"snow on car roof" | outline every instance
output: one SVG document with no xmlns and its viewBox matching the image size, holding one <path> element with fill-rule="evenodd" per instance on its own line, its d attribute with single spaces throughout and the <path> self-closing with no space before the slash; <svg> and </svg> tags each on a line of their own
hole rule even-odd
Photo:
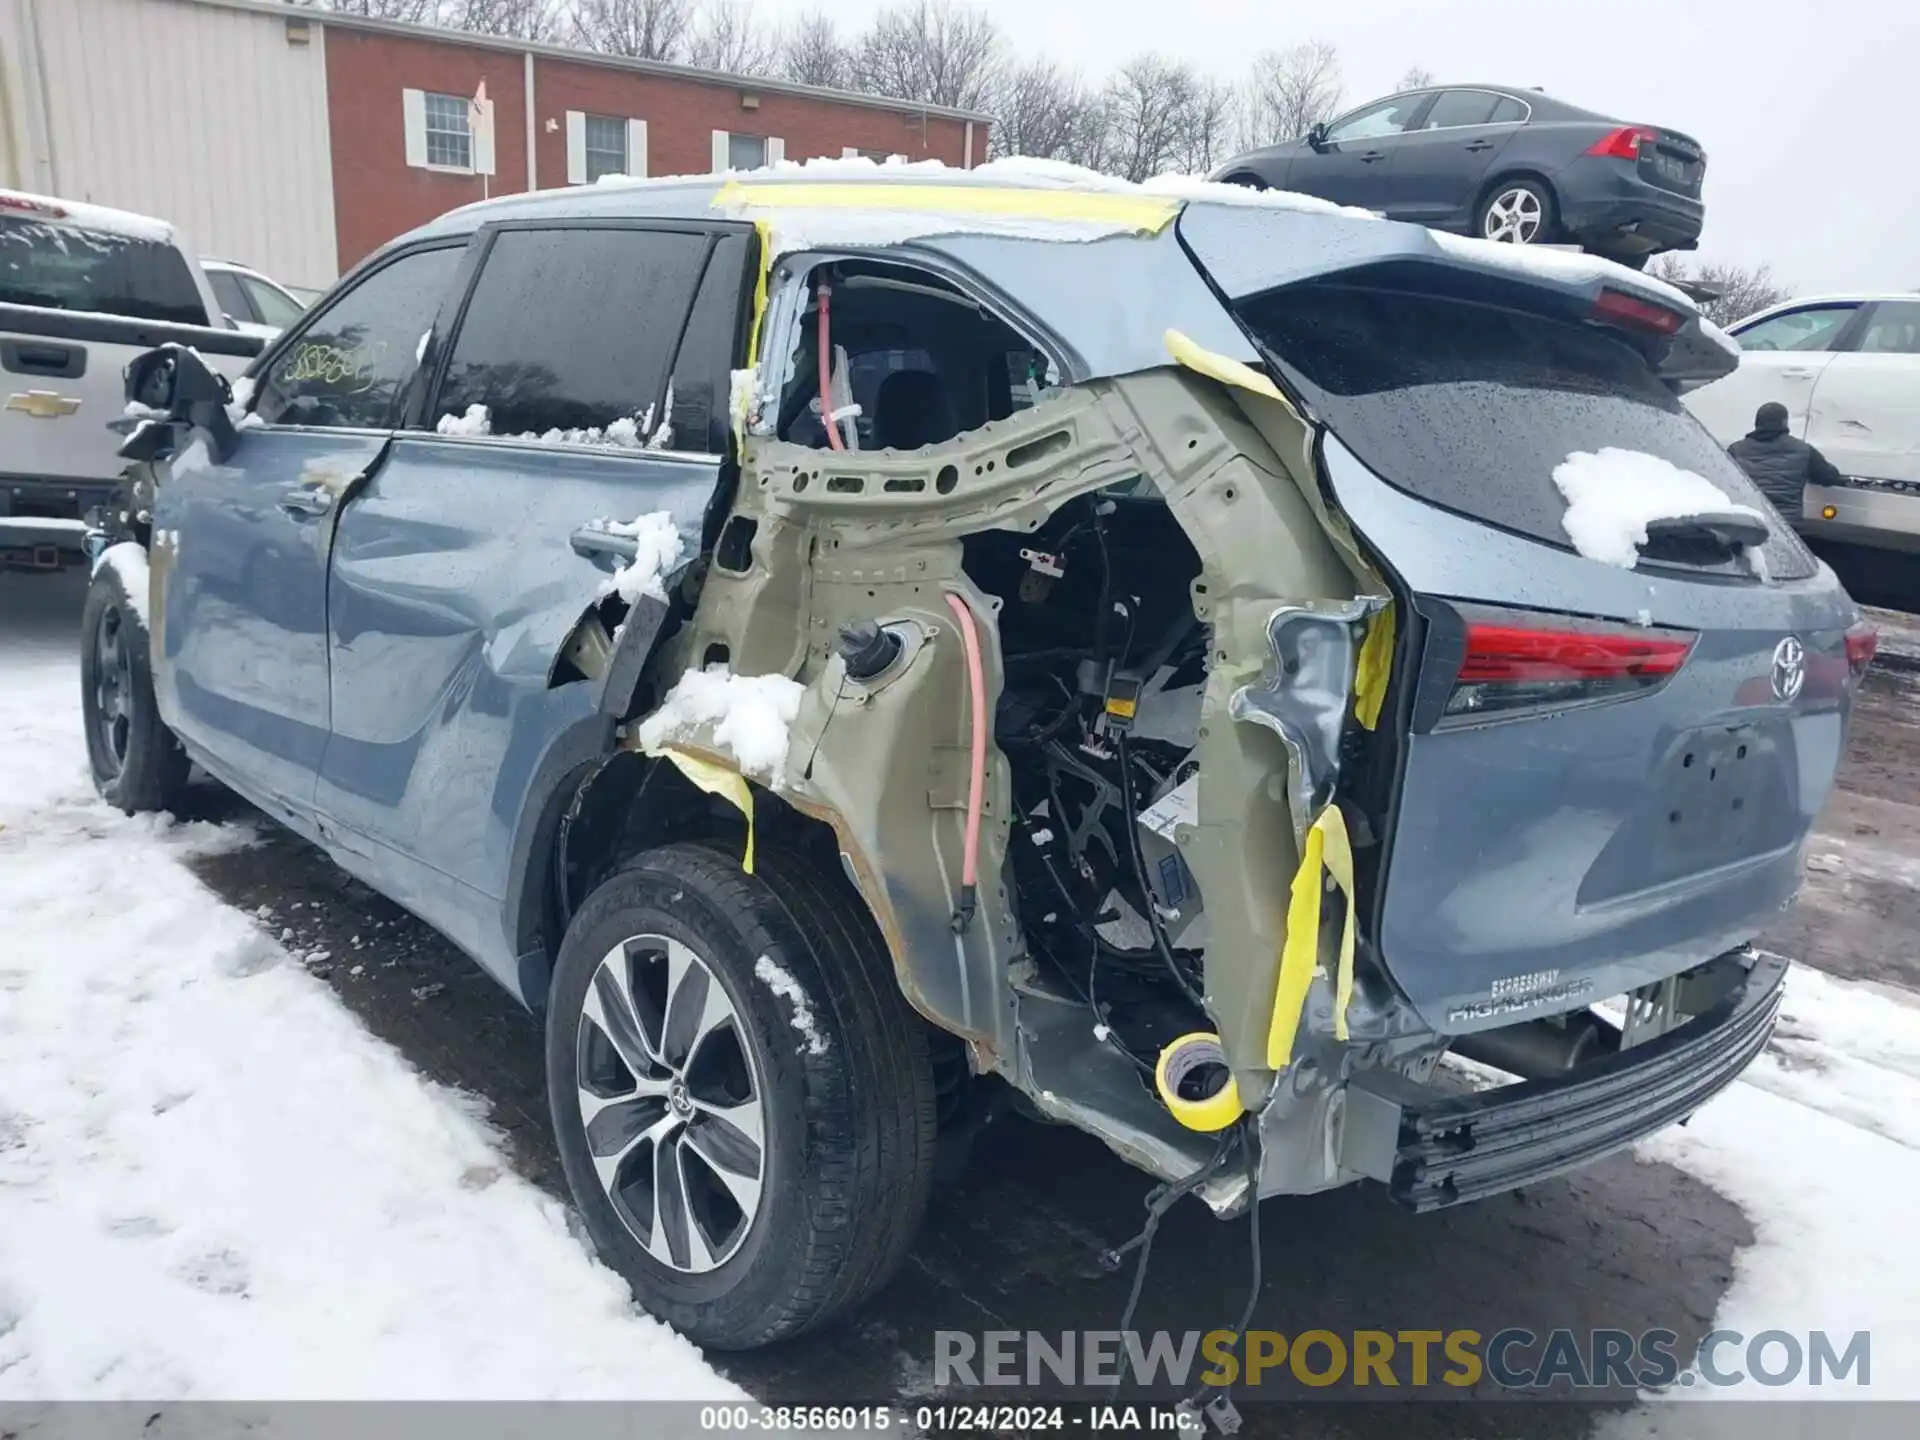
<svg viewBox="0 0 1920 1440">
<path fill-rule="evenodd" d="M 172 243 L 176 236 L 170 223 L 155 218 L 113 208 L 10 189 L 0 189 L 0 215 L 12 215 L 164 243 Z"/>
</svg>

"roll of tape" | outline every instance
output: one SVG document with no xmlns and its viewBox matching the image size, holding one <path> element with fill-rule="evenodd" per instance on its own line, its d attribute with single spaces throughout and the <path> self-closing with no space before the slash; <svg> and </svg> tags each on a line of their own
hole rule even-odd
<svg viewBox="0 0 1920 1440">
<path fill-rule="evenodd" d="M 1169 1111 L 1184 1127 L 1197 1131 L 1216 1132 L 1234 1123 L 1244 1111 L 1239 1094 L 1217 1034 L 1194 1032 L 1171 1041 L 1162 1051 L 1155 1070 L 1156 1089 Z M 1199 1069 L 1213 1065 L 1225 1070 L 1224 1084 L 1204 1097 L 1181 1093 Z"/>
</svg>

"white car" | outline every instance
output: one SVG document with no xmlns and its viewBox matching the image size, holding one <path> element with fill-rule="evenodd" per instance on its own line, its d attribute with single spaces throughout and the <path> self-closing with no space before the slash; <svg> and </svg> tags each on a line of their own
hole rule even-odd
<svg viewBox="0 0 1920 1440">
<path fill-rule="evenodd" d="M 1815 446 L 1853 483 L 1845 487 L 1808 486 L 1801 526 L 1805 533 L 1903 549 L 1920 548 L 1920 292 L 1810 297 L 1768 308 L 1728 328 L 1743 353 L 1733 374 L 1685 395 L 1684 402 L 1721 444 L 1730 444 L 1751 430 L 1758 406 L 1774 400 L 1787 407 L 1791 432 Z"/>
<path fill-rule="evenodd" d="M 202 258 L 201 266 L 228 320 L 240 331 L 270 339 L 298 319 L 306 307 L 288 289 L 249 267 L 229 261 Z"/>
</svg>

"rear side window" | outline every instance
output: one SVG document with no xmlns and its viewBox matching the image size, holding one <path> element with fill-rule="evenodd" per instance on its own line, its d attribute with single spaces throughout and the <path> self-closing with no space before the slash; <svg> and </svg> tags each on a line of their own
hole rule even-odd
<svg viewBox="0 0 1920 1440">
<path fill-rule="evenodd" d="M 1485 91 L 1457 90 L 1445 92 L 1439 96 L 1423 124 L 1422 129 L 1454 128 L 1490 123 L 1496 103 L 1502 98 Z"/>
<path fill-rule="evenodd" d="M 405 254 L 369 274 L 325 304 L 299 336 L 277 354 L 268 369 L 254 412 L 267 422 L 330 428 L 388 428 L 398 423 L 403 397 L 417 368 L 424 341 L 460 264 L 464 247 L 456 246 Z"/>
<path fill-rule="evenodd" d="M 241 286 L 239 277 L 232 272 L 223 270 L 209 270 L 205 272 L 216 301 L 227 317 L 239 322 L 252 322 L 255 317 L 247 296 Z"/>
<path fill-rule="evenodd" d="M 1651 454 L 1705 477 L 1735 502 L 1768 513 L 1768 508 L 1740 469 L 1632 348 L 1600 327 L 1433 295 L 1333 286 L 1302 286 L 1268 293 L 1236 307 L 1257 341 L 1318 415 L 1378 476 L 1412 495 L 1492 525 L 1571 550 L 1562 522 L 1567 507 L 1551 475 L 1570 453 L 1612 446 Z M 1812 559 L 1777 519 L 1765 553 L 1770 575 L 1794 579 L 1813 573 Z"/>
<path fill-rule="evenodd" d="M 167 323 L 207 326 L 210 317 L 181 251 L 168 242 L 18 217 L 0 217 L 0 302 L 129 317 Z"/>
<path fill-rule="evenodd" d="M 1859 348 L 1863 353 L 1920 355 L 1920 302 L 1884 302 L 1877 304 L 1863 333 Z"/>
<path fill-rule="evenodd" d="M 590 443 L 639 444 L 657 427 L 670 366 L 677 351 L 712 242 L 706 234 L 628 229 L 563 228 L 504 232 L 495 237 L 452 347 L 435 414 L 442 432 Z"/>
</svg>

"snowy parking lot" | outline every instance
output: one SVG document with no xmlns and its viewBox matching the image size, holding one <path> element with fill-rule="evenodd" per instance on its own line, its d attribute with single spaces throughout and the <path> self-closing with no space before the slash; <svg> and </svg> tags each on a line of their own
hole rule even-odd
<svg viewBox="0 0 1920 1440">
<path fill-rule="evenodd" d="M 80 735 L 75 643 L 84 577 L 0 576 L 0 1399 L 753 1397 L 778 1403 L 930 1396 L 934 1331 L 1105 1329 L 1118 1321 L 1128 1280 L 1102 1270 L 1097 1255 L 1133 1234 L 1146 1181 L 1082 1135 L 1006 1119 L 985 1133 L 967 1175 L 937 1201 L 910 1264 L 873 1307 L 839 1327 L 763 1353 L 707 1357 L 641 1313 L 575 1233 L 546 1131 L 538 1029 L 445 942 L 216 789 L 181 823 L 124 818 L 93 798 Z M 1870 1385 L 1842 1384 L 1845 1397 L 1920 1399 L 1920 1286 L 1908 1218 L 1920 1168 L 1920 680 L 1899 654 L 1868 676 L 1839 793 L 1807 851 L 1807 891 L 1760 943 L 1798 961 L 1777 1035 L 1753 1070 L 1684 1127 L 1572 1177 L 1430 1217 L 1403 1215 L 1370 1189 L 1266 1204 L 1264 1284 L 1253 1325 L 1267 1329 L 1673 1329 L 1684 1360 L 1709 1330 L 1872 1333 Z M 1233 1323 L 1245 1290 L 1245 1233 L 1189 1206 L 1168 1217 L 1137 1322 L 1141 1329 L 1210 1329 Z M 1690 1433 L 1713 1424 L 1647 1403 L 1610 1415 L 1571 1405 L 1530 1412 L 1527 1434 Z M 1247 1434 L 1298 1429 L 1247 1406 Z M 1710 1392 L 1748 1399 L 1796 1392 L 1748 1385 Z"/>
</svg>

